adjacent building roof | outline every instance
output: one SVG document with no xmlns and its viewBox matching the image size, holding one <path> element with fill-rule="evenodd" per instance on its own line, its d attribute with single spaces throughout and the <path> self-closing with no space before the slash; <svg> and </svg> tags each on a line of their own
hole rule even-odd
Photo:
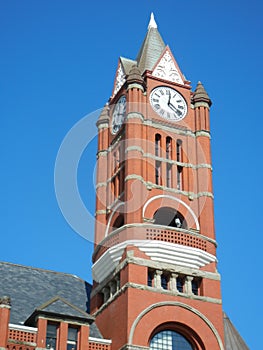
<svg viewBox="0 0 263 350">
<path fill-rule="evenodd" d="M 91 285 L 77 276 L 73 275 L 20 265 L 4 262 L 0 262 L 0 285 L 1 295 L 6 295 L 11 297 L 11 311 L 10 322 L 16 324 L 24 324 L 27 319 L 37 310 L 58 313 L 78 318 L 93 318 L 88 314 L 89 310 L 89 297 L 91 289 Z M 90 337 L 102 338 L 101 334 L 94 323 L 90 327 Z"/>
<path fill-rule="evenodd" d="M 224 314 L 224 323 L 225 343 L 225 350 L 249 350 L 248 346 L 247 346 L 242 338 L 226 314 Z"/>
</svg>

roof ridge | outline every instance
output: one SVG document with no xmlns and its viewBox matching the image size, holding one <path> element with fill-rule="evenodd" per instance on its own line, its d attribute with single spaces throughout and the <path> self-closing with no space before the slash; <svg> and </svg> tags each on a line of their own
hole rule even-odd
<svg viewBox="0 0 263 350">
<path fill-rule="evenodd" d="M 50 299 L 45 303 L 36 308 L 36 311 L 44 311 L 45 308 L 59 300 L 66 304 L 68 306 L 79 312 L 84 315 L 88 315 L 91 316 L 90 314 L 80 309 L 80 308 L 73 304 L 69 302 L 69 301 L 62 297 L 57 295 L 57 296 L 54 297 Z"/>
</svg>

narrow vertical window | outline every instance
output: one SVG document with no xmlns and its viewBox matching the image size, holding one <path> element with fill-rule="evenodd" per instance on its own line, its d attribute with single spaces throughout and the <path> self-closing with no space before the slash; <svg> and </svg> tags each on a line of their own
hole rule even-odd
<svg viewBox="0 0 263 350">
<path fill-rule="evenodd" d="M 148 276 L 147 285 L 151 287 L 152 287 L 153 283 L 152 285 L 153 279 L 153 272 L 148 270 Z"/>
<path fill-rule="evenodd" d="M 199 280 L 194 278 L 191 283 L 192 283 L 192 293 L 195 295 L 199 295 L 199 288 L 200 282 Z"/>
<path fill-rule="evenodd" d="M 161 136 L 160 134 L 156 134 L 155 137 L 155 156 L 160 157 L 161 155 Z"/>
<path fill-rule="evenodd" d="M 176 148 L 177 162 L 182 162 L 182 142 L 181 140 L 177 140 L 176 144 Z"/>
<path fill-rule="evenodd" d="M 68 333 L 67 346 L 67 350 L 77 350 L 78 333 L 78 329 L 73 327 L 68 326 Z"/>
<path fill-rule="evenodd" d="M 177 169 L 177 189 L 180 190 L 182 189 L 182 170 L 183 170 L 182 166 L 179 166 L 178 164 Z"/>
<path fill-rule="evenodd" d="M 177 164 L 177 189 L 180 190 L 182 189 L 182 175 L 183 167 L 181 165 Z M 176 158 L 177 162 L 182 162 L 182 142 L 181 140 L 177 140 L 176 147 Z"/>
<path fill-rule="evenodd" d="M 155 164 L 155 181 L 156 185 L 160 185 L 161 183 L 161 163 L 160 161 L 156 161 Z"/>
<path fill-rule="evenodd" d="M 58 325 L 56 324 L 47 324 L 46 342 L 46 349 L 55 350 L 56 350 L 57 346 L 57 335 Z"/>
<path fill-rule="evenodd" d="M 161 285 L 163 289 L 167 290 L 168 288 L 168 280 L 166 275 L 162 274 L 161 279 Z"/>
<path fill-rule="evenodd" d="M 166 186 L 170 188 L 171 187 L 172 187 L 171 181 L 172 165 L 172 164 L 167 163 L 166 168 Z"/>
<path fill-rule="evenodd" d="M 172 153 L 172 141 L 171 137 L 167 137 L 166 140 L 166 159 L 171 159 Z"/>
<path fill-rule="evenodd" d="M 177 288 L 178 292 L 181 292 L 182 294 L 184 285 L 184 280 L 182 276 L 181 278 L 180 275 L 176 280 Z"/>
</svg>

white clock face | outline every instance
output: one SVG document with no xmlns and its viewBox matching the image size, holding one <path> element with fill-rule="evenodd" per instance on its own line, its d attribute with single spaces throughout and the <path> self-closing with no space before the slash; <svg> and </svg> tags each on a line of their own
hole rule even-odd
<svg viewBox="0 0 263 350">
<path fill-rule="evenodd" d="M 112 118 L 112 125 L 111 130 L 112 134 L 116 134 L 120 129 L 124 121 L 126 114 L 126 98 L 124 95 L 120 97 L 115 106 L 113 111 Z"/>
<path fill-rule="evenodd" d="M 186 116 L 187 112 L 187 104 L 185 100 L 181 94 L 177 91 L 169 87 L 165 86 L 159 86 L 152 90 L 150 97 L 150 103 L 154 111 L 164 118 L 168 120 L 175 121 L 180 121 Z"/>
</svg>

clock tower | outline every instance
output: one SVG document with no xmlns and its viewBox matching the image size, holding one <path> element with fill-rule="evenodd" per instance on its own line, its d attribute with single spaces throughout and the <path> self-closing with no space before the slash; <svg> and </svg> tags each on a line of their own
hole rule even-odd
<svg viewBox="0 0 263 350">
<path fill-rule="evenodd" d="M 116 73 L 112 95 L 97 121 L 98 133 L 95 246 L 93 256 L 93 288 L 91 296 L 91 311 L 103 336 L 112 339 L 112 350 L 138 349 L 224 350 L 223 316 L 220 287 L 220 276 L 217 270 L 216 243 L 214 221 L 209 117 L 211 101 L 200 81 L 193 91 L 189 82 L 184 76 L 169 47 L 165 45 L 152 14 L 146 35 L 136 60 L 120 57 Z"/>
</svg>

